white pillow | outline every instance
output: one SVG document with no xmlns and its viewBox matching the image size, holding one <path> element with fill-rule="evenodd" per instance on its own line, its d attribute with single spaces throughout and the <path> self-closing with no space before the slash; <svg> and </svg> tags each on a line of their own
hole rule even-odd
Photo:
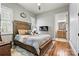
<svg viewBox="0 0 79 59">
<path fill-rule="evenodd" d="M 20 35 L 25 35 L 28 31 L 29 30 L 19 29 L 18 32 Z"/>
</svg>

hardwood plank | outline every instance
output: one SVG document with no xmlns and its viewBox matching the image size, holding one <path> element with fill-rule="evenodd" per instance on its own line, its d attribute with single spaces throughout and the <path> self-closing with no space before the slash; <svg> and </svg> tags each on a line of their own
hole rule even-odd
<svg viewBox="0 0 79 59">
<path fill-rule="evenodd" d="M 47 51 L 45 55 L 50 56 L 75 56 L 75 55 L 72 49 L 71 48 L 69 43 L 67 42 L 55 41 L 55 42 L 54 46 Z"/>
<path fill-rule="evenodd" d="M 57 38 L 66 38 L 66 31 L 57 31 Z"/>
</svg>

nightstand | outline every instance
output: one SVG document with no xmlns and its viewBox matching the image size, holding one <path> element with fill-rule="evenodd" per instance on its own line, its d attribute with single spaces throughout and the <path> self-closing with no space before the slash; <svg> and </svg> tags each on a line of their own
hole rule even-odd
<svg viewBox="0 0 79 59">
<path fill-rule="evenodd" d="M 0 41 L 0 56 L 11 56 L 11 43 L 8 43 Z"/>
</svg>

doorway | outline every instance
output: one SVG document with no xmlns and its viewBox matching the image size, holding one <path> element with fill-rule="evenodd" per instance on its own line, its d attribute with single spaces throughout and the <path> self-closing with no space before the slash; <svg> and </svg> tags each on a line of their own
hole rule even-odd
<svg viewBox="0 0 79 59">
<path fill-rule="evenodd" d="M 55 40 L 56 38 L 61 39 L 66 39 L 67 41 L 68 37 L 68 12 L 61 12 L 63 13 L 59 13 L 55 15 Z"/>
</svg>

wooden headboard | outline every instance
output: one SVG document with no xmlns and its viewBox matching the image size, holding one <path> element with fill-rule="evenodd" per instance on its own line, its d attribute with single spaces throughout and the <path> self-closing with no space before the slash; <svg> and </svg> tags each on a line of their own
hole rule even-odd
<svg viewBox="0 0 79 59">
<path fill-rule="evenodd" d="M 18 29 L 31 30 L 31 23 L 20 21 L 14 21 L 13 24 L 13 39 L 17 33 L 18 35 Z"/>
</svg>

